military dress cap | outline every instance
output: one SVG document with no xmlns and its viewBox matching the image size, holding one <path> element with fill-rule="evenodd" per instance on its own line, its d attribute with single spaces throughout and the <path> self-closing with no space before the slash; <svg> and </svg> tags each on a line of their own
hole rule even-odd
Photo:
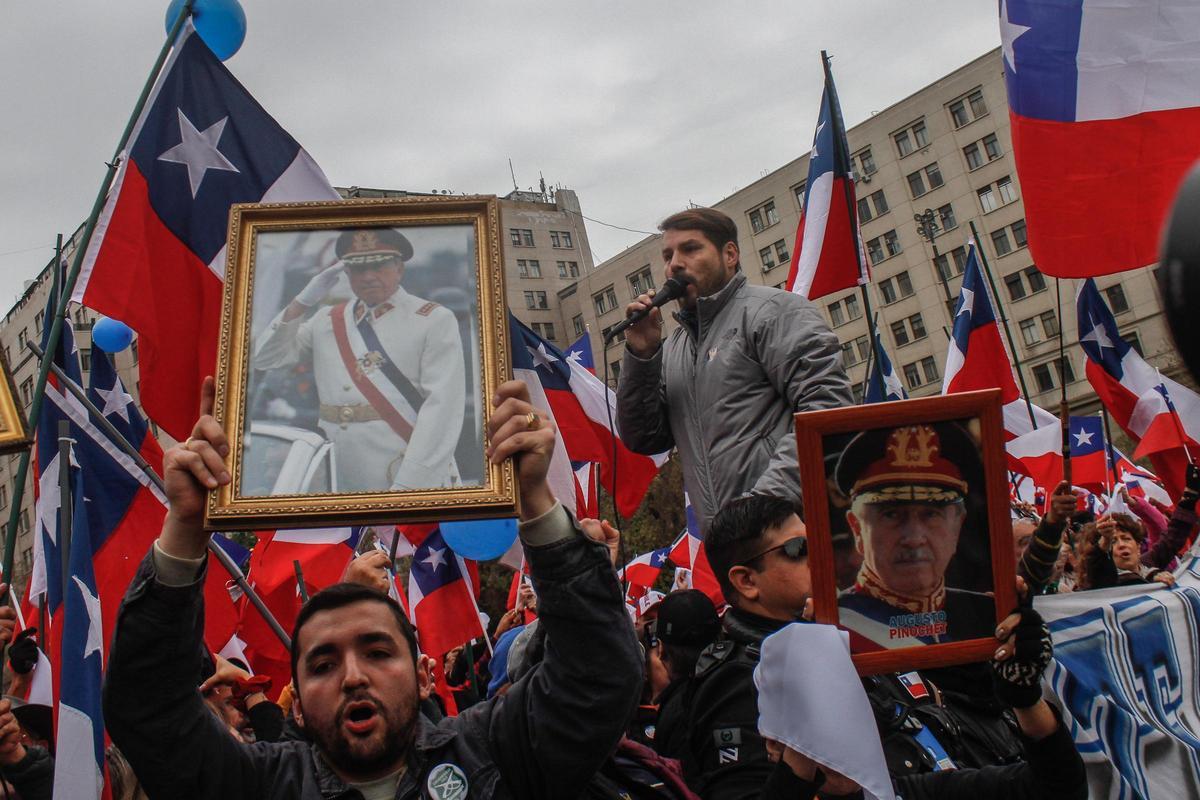
<svg viewBox="0 0 1200 800">
<path fill-rule="evenodd" d="M 403 261 L 408 261 L 413 255 L 412 245 L 404 235 L 394 229 L 386 228 L 363 228 L 343 231 L 335 243 L 336 256 L 349 266 L 366 266 L 379 264 L 388 260 L 398 258 Z"/>
<path fill-rule="evenodd" d="M 898 427 L 868 430 L 855 436 L 842 452 L 835 471 L 835 479 L 842 492 L 853 501 L 857 499 L 874 503 L 899 502 L 918 502 L 942 505 L 960 502 L 970 490 L 963 470 L 976 472 L 981 459 L 973 439 L 962 427 L 952 421 L 903 425 Z"/>
</svg>

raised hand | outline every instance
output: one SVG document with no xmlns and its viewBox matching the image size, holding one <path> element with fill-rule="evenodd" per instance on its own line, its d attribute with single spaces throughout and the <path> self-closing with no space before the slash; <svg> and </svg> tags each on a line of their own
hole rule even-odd
<svg viewBox="0 0 1200 800">
<path fill-rule="evenodd" d="M 556 426 L 545 411 L 535 410 L 531 404 L 528 388 L 523 381 L 508 381 L 500 386 L 492 401 L 494 410 L 488 423 L 489 444 L 485 452 L 491 464 L 498 464 L 508 458 L 514 458 L 521 497 L 521 518 L 525 521 L 540 516 L 550 509 L 556 501 L 546 480 L 556 439 Z"/>
<path fill-rule="evenodd" d="M 202 384 L 199 417 L 188 439 L 166 451 L 163 462 L 165 491 L 169 509 L 158 544 L 167 554 L 183 558 L 198 558 L 204 555 L 209 535 L 202 528 L 203 513 L 209 491 L 230 482 L 231 478 L 224 461 L 229 453 L 229 446 L 222 428 L 212 416 L 215 393 L 215 381 L 209 375 Z"/>
</svg>

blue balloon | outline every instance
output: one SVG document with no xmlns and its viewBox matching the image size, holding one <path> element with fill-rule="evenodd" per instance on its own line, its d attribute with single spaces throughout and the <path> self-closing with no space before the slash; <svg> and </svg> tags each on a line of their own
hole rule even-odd
<svg viewBox="0 0 1200 800">
<path fill-rule="evenodd" d="M 511 547 L 517 536 L 517 520 L 513 518 L 446 522 L 440 523 L 440 529 L 444 540 L 459 556 L 479 561 L 486 561 L 500 557 Z"/>
<path fill-rule="evenodd" d="M 195 0 L 192 9 L 193 24 L 201 38 L 219 59 L 223 61 L 227 60 L 239 50 L 244 40 L 247 26 L 245 12 L 238 0 Z M 184 4 L 184 0 L 172 0 L 167 10 L 165 25 L 168 33 Z"/>
<path fill-rule="evenodd" d="M 105 317 L 101 317 L 95 324 L 92 330 L 92 340 L 94 345 L 105 352 L 112 354 L 122 351 L 128 347 L 132 341 L 135 332 L 124 323 L 118 320 Z"/>
</svg>

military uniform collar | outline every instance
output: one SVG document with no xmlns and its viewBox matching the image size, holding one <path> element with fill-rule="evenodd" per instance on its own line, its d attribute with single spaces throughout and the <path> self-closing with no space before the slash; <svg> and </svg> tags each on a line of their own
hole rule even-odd
<svg viewBox="0 0 1200 800">
<path fill-rule="evenodd" d="M 927 613 L 944 609 L 946 600 L 946 591 L 944 578 L 931 595 L 924 597 L 914 597 L 901 594 L 886 587 L 876 573 L 864 564 L 861 568 L 857 581 L 850 591 L 854 593 L 870 596 L 895 608 L 906 610 L 912 613 Z"/>
<path fill-rule="evenodd" d="M 373 319 L 378 319 L 388 312 L 404 303 L 408 295 L 402 287 L 397 287 L 396 291 L 386 299 L 370 309 Z M 360 322 L 368 309 L 364 301 L 356 297 L 353 304 L 353 312 L 355 323 Z"/>
</svg>

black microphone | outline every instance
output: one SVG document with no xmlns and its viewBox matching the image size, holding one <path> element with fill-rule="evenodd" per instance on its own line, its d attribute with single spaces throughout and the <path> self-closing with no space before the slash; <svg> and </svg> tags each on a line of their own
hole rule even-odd
<svg viewBox="0 0 1200 800">
<path fill-rule="evenodd" d="M 609 343 L 619 334 L 632 325 L 647 317 L 651 309 L 660 307 L 671 301 L 684 296 L 686 292 L 686 284 L 675 278 L 668 278 L 652 299 L 649 307 L 636 312 L 610 329 L 604 339 L 605 344 Z"/>
</svg>

